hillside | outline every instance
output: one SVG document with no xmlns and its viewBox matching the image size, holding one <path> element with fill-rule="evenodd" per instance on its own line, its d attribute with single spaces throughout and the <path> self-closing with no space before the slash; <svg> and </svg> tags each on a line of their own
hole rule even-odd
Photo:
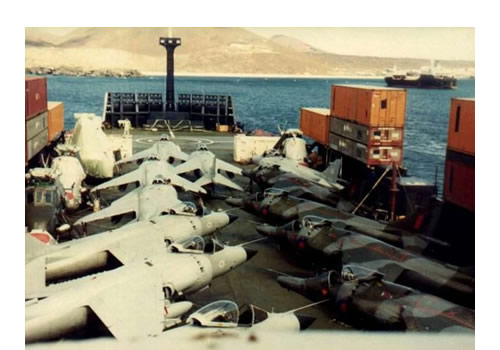
<svg viewBox="0 0 500 350">
<path fill-rule="evenodd" d="M 296 39 L 281 35 L 266 39 L 241 28 L 173 28 L 173 36 L 182 38 L 182 45 L 175 50 L 175 66 L 177 73 L 204 74 L 248 74 L 317 75 L 381 75 L 395 66 L 402 70 L 417 69 L 430 63 L 426 60 L 338 55 L 324 52 Z M 169 36 L 169 28 L 78 28 L 64 36 L 49 35 L 36 28 L 26 28 L 25 46 L 26 50 L 25 67 L 78 67 L 82 69 L 135 69 L 147 73 L 165 73 L 165 49 L 158 44 L 159 36 Z M 474 62 L 456 61 L 440 61 L 441 66 L 448 69 L 474 69 Z"/>
</svg>

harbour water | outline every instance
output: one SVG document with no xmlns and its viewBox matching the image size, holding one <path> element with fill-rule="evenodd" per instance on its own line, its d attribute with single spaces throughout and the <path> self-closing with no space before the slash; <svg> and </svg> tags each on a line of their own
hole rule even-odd
<svg viewBox="0 0 500 350">
<path fill-rule="evenodd" d="M 176 93 L 229 94 L 233 96 L 237 120 L 245 125 L 247 131 L 258 127 L 276 133 L 278 124 L 283 128 L 298 127 L 299 107 L 318 107 L 329 108 L 330 88 L 331 84 L 360 84 L 386 86 L 382 79 L 305 79 L 283 78 L 228 78 L 176 77 L 175 82 Z M 440 90 L 408 89 L 408 94 L 404 148 L 404 165 L 409 168 L 409 174 L 421 178 L 430 182 L 434 182 L 436 167 L 438 168 L 438 188 L 441 193 L 446 147 L 449 110 L 451 97 L 475 97 L 475 80 L 459 80 L 457 90 Z M 63 101 L 65 106 L 65 129 L 71 129 L 74 125 L 73 113 L 84 112 L 102 114 L 104 92 L 163 92 L 165 84 L 164 77 L 118 78 L 48 76 L 48 98 L 52 101 Z"/>
</svg>

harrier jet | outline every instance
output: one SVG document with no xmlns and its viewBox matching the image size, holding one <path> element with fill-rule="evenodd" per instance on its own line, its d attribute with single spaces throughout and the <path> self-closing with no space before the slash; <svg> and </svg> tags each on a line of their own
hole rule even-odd
<svg viewBox="0 0 500 350">
<path fill-rule="evenodd" d="M 344 186 L 339 183 L 339 173 L 341 166 L 341 160 L 336 160 L 330 164 L 328 168 L 322 172 L 309 168 L 306 164 L 290 159 L 279 156 L 270 156 L 262 158 L 258 163 L 258 166 L 253 169 L 243 171 L 243 175 L 247 176 L 259 183 L 265 183 L 279 174 L 284 173 L 290 173 L 297 177 L 301 178 L 337 191 L 343 190 Z"/>
<path fill-rule="evenodd" d="M 313 261 L 322 267 L 328 267 L 340 270 L 344 264 L 353 264 L 372 269 L 384 274 L 385 280 L 394 282 L 436 295 L 462 305 L 474 308 L 475 286 L 474 278 L 463 273 L 456 267 L 448 266 L 393 246 L 372 237 L 350 230 L 347 222 L 343 220 L 306 216 L 301 220 L 297 220 L 277 228 L 269 226 L 257 226 L 257 231 L 265 236 L 272 237 L 292 249 L 299 260 Z"/>
<path fill-rule="evenodd" d="M 164 253 L 150 257 L 105 273 L 89 276 L 49 286 L 39 293 L 27 296 L 28 301 L 25 307 L 25 343 L 58 339 L 65 337 L 75 332 L 102 325 L 118 340 L 134 339 L 161 334 L 169 320 L 168 307 L 176 299 L 182 295 L 192 293 L 209 286 L 212 280 L 230 271 L 251 258 L 257 252 L 238 246 L 230 247 L 221 245 L 214 240 L 202 250 L 191 253 Z"/>
<path fill-rule="evenodd" d="M 335 270 L 323 273 L 311 278 L 298 278 L 290 276 L 279 276 L 278 281 L 282 287 L 292 290 L 314 300 L 329 298 L 331 311 L 337 319 L 363 329 L 411 331 L 426 332 L 474 332 L 475 326 L 475 315 L 474 311 L 429 294 L 426 294 L 411 288 L 387 281 L 381 273 L 353 265 L 346 265 L 340 274 Z"/>
<path fill-rule="evenodd" d="M 137 169 L 94 187 L 91 192 L 98 191 L 112 187 L 120 187 L 125 186 L 131 183 L 137 183 L 141 186 L 145 186 L 153 184 L 157 179 L 162 177 L 169 180 L 172 185 L 189 191 L 206 194 L 206 190 L 177 175 L 176 176 L 175 168 L 166 162 L 159 161 L 155 156 L 151 155 L 146 162 L 142 163 Z"/>
<path fill-rule="evenodd" d="M 243 170 L 233 165 L 219 159 L 211 152 L 208 149 L 204 144 L 200 144 L 197 150 L 191 153 L 188 160 L 175 168 L 176 174 L 181 174 L 194 171 L 197 176 L 201 176 L 194 184 L 198 186 L 204 186 L 211 183 L 225 186 L 243 192 L 243 188 L 219 173 L 223 171 L 231 178 L 236 174 L 241 175 Z"/>
<path fill-rule="evenodd" d="M 167 162 L 171 164 L 176 160 L 186 161 L 189 157 L 189 155 L 181 151 L 181 148 L 169 139 L 168 135 L 165 134 L 160 137 L 160 140 L 156 142 L 149 148 L 145 150 L 138 152 L 134 154 L 130 157 L 116 162 L 117 165 L 135 161 L 139 161 L 140 162 L 145 159 L 149 159 L 151 156 L 155 156 L 161 161 Z"/>
<path fill-rule="evenodd" d="M 164 214 L 179 214 L 183 213 L 192 214 L 197 211 L 193 203 L 186 203 L 179 200 L 175 188 L 168 184 L 167 180 L 160 176 L 152 184 L 135 190 L 116 200 L 109 206 L 97 212 L 88 215 L 76 221 L 74 226 L 108 218 L 119 217 L 124 214 L 129 213 L 135 213 L 135 217 L 134 221 L 140 221 L 149 220 Z"/>
<path fill-rule="evenodd" d="M 167 251 L 167 247 L 173 243 L 187 239 L 194 236 L 206 236 L 236 220 L 236 216 L 222 212 L 207 212 L 202 216 L 189 216 L 167 215 L 144 221 L 129 224 L 116 229 L 59 244 L 55 243 L 50 245 L 42 242 L 43 237 L 35 237 L 31 234 L 26 234 L 26 241 L 27 257 L 33 257 L 26 261 L 25 271 L 26 287 L 26 293 L 44 288 L 51 283 L 81 277 L 93 273 L 105 271 L 129 264 L 141 259 Z"/>
<path fill-rule="evenodd" d="M 420 254 L 428 246 L 431 239 L 418 234 L 414 234 L 401 229 L 395 225 L 387 224 L 352 214 L 348 212 L 316 202 L 292 196 L 285 191 L 278 189 L 271 188 L 261 193 L 250 195 L 243 199 L 237 198 L 229 198 L 225 201 L 231 205 L 240 207 L 263 218 L 269 223 L 274 224 L 285 224 L 297 219 L 301 219 L 311 215 L 323 217 L 329 219 L 340 219 L 345 221 L 348 225 L 348 229 L 360 233 L 373 237 L 388 243 Z"/>
</svg>

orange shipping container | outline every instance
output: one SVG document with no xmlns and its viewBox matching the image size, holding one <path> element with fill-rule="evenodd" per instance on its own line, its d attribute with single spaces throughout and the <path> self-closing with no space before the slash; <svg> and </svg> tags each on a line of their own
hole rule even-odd
<svg viewBox="0 0 500 350">
<path fill-rule="evenodd" d="M 391 127 L 404 128 L 406 109 L 406 90 L 402 89 L 388 88 L 376 86 L 348 85 L 332 85 L 331 96 L 331 106 L 330 111 L 331 115 L 338 118 L 355 122 L 359 124 L 374 127 Z"/>
<path fill-rule="evenodd" d="M 325 108 L 300 108 L 300 116 L 299 127 L 303 132 L 307 136 L 324 145 L 328 145 L 329 141 L 330 115 L 330 111 Z"/>
<path fill-rule="evenodd" d="M 471 211 L 475 211 L 475 162 L 474 157 L 448 150 L 446 158 L 443 191 L 443 197 L 445 201 L 449 202 Z"/>
<path fill-rule="evenodd" d="M 449 119 L 448 142 L 448 148 L 452 150 L 474 156 L 475 154 L 475 98 L 468 99 L 462 98 L 452 98 Z"/>
<path fill-rule="evenodd" d="M 61 102 L 48 102 L 48 138 L 49 142 L 53 141 L 64 129 L 64 104 Z"/>
</svg>

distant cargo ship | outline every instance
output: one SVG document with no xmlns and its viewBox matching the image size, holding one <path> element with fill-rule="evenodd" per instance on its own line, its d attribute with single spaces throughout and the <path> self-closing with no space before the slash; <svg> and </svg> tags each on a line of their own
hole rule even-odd
<svg viewBox="0 0 500 350">
<path fill-rule="evenodd" d="M 403 74 L 393 75 L 389 77 L 385 77 L 385 80 L 388 86 L 393 87 L 410 87 L 423 88 L 446 89 L 455 89 L 457 85 L 457 79 L 452 76 L 439 75 L 433 74 Z"/>
</svg>

